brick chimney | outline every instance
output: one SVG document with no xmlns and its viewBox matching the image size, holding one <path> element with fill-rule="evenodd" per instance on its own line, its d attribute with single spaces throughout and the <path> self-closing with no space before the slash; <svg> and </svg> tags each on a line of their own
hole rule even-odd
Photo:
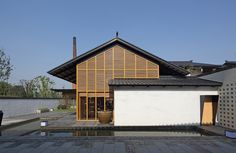
<svg viewBox="0 0 236 153">
<path fill-rule="evenodd" d="M 77 50 L 76 41 L 76 37 L 73 37 L 73 58 L 76 58 L 77 56 Z M 72 89 L 76 89 L 76 84 L 72 83 Z"/>
<path fill-rule="evenodd" d="M 76 37 L 73 37 L 73 57 L 74 59 L 77 55 L 77 50 L 76 41 Z"/>
</svg>

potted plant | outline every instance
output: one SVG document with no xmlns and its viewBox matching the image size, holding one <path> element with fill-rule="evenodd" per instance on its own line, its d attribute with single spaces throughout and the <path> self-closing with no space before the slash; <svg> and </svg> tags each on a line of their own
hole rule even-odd
<svg viewBox="0 0 236 153">
<path fill-rule="evenodd" d="M 111 122 L 112 116 L 112 111 L 98 111 L 98 116 L 99 122 L 103 124 L 107 124 Z"/>
</svg>

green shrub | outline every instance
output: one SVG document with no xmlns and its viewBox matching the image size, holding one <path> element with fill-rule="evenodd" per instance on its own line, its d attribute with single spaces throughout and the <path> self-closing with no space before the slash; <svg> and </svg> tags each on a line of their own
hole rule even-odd
<svg viewBox="0 0 236 153">
<path fill-rule="evenodd" d="M 66 105 L 61 104 L 57 106 L 57 109 L 67 109 Z"/>
<path fill-rule="evenodd" d="M 38 113 L 50 112 L 49 111 L 49 109 L 47 108 L 40 108 L 35 111 Z"/>
</svg>

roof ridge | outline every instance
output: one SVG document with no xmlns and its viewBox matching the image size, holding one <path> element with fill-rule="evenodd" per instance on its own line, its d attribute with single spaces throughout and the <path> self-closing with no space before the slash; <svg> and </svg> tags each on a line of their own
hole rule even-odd
<svg viewBox="0 0 236 153">
<path fill-rule="evenodd" d="M 75 82 L 74 76 L 70 77 L 67 76 L 75 72 L 75 64 L 76 64 L 90 57 L 89 56 L 97 54 L 97 52 L 102 51 L 103 51 L 104 48 L 109 47 L 115 44 L 116 43 L 119 45 L 123 45 L 123 46 L 128 48 L 132 50 L 141 56 L 145 56 L 154 62 L 158 63 L 162 65 L 168 69 L 171 69 L 172 72 L 171 73 L 178 75 L 186 75 L 190 73 L 184 69 L 169 62 L 147 51 L 120 38 L 115 37 L 115 38 L 112 39 L 88 51 L 66 62 L 65 63 L 58 66 L 47 72 L 50 74 L 58 77 L 71 82 Z M 67 71 L 66 74 L 60 74 L 65 71 Z"/>
</svg>

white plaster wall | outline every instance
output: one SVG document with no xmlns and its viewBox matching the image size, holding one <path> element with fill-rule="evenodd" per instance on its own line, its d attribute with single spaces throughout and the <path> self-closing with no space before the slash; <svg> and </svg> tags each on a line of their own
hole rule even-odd
<svg viewBox="0 0 236 153">
<path fill-rule="evenodd" d="M 36 113 L 36 110 L 40 108 L 54 108 L 58 106 L 59 104 L 59 100 L 61 99 L 0 99 L 0 110 L 2 110 L 4 114 L 3 116 L 4 118 L 9 117 L 17 116 L 21 115 L 25 115 L 29 114 Z"/>
<path fill-rule="evenodd" d="M 116 88 L 114 91 L 114 124 L 117 126 L 149 126 L 172 125 L 187 125 L 200 124 L 200 95 L 218 95 L 217 88 L 199 88 L 195 87 L 187 88 L 181 87 L 171 88 L 165 87 L 157 89 L 149 88 L 142 88 Z"/>
</svg>

